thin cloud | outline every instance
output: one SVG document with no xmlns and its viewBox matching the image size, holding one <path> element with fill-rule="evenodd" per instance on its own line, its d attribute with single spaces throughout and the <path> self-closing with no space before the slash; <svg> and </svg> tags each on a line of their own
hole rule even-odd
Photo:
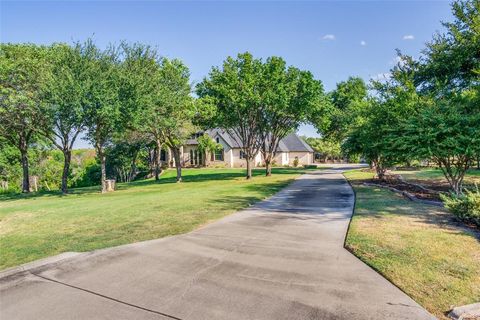
<svg viewBox="0 0 480 320">
<path fill-rule="evenodd" d="M 325 35 L 324 35 L 322 39 L 325 40 L 333 40 L 337 39 L 335 37 L 335 35 L 331 34 L 327 34 Z"/>
<path fill-rule="evenodd" d="M 366 41 L 362 40 L 361 42 L 360 40 L 360 45 L 362 46 L 366 46 L 367 45 Z"/>
<path fill-rule="evenodd" d="M 414 35 L 404 35 L 403 38 L 403 40 L 413 40 L 415 39 Z"/>
</svg>

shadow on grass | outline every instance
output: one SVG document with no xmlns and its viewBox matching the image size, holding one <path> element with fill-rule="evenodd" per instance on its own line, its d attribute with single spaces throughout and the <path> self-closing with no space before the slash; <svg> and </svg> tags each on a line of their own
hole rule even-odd
<svg viewBox="0 0 480 320">
<path fill-rule="evenodd" d="M 216 169 L 203 168 L 199 169 L 183 169 L 182 174 L 182 183 L 186 183 L 221 180 L 232 180 L 242 178 L 246 176 L 246 170 L 242 169 Z M 100 194 L 100 186 L 89 186 L 91 187 L 74 188 L 70 188 L 68 194 L 63 194 L 59 191 L 41 191 L 33 193 L 6 193 L 0 194 L 0 201 L 28 199 L 32 199 L 44 197 L 56 197 L 60 198 L 75 195 Z M 126 190 L 138 187 L 146 186 L 150 186 L 162 184 L 176 183 L 175 169 L 170 169 L 165 172 L 158 181 L 151 179 L 140 180 L 127 183 L 118 183 L 116 187 L 117 191 Z M 295 174 L 303 174 L 312 169 L 296 168 L 272 168 L 272 175 Z M 265 172 L 263 168 L 257 168 L 253 170 L 253 177 L 264 176 Z"/>
<path fill-rule="evenodd" d="M 379 188 L 355 185 L 357 200 L 354 216 L 361 217 L 368 217 L 376 219 L 387 219 L 389 215 L 414 217 L 416 222 L 435 226 L 441 229 L 446 229 L 455 232 L 465 232 L 471 235 L 480 241 L 480 231 L 476 228 L 470 227 L 459 221 L 450 213 L 445 209 L 420 203 L 410 201 L 397 194 Z"/>
</svg>

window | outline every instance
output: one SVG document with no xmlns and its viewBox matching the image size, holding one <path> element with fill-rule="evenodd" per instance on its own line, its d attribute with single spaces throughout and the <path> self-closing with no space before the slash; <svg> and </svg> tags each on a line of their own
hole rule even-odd
<svg viewBox="0 0 480 320">
<path fill-rule="evenodd" d="M 214 154 L 214 157 L 215 161 L 224 161 L 224 150 L 222 149 L 218 150 L 216 150 Z"/>
<path fill-rule="evenodd" d="M 240 153 L 239 158 L 242 159 L 246 159 L 246 155 L 244 151 L 242 150 L 240 150 Z"/>
<path fill-rule="evenodd" d="M 193 156 L 194 158 L 193 154 L 193 150 L 190 150 L 190 164 L 193 165 L 194 165 L 194 161 Z"/>
<path fill-rule="evenodd" d="M 220 143 L 219 137 L 216 137 L 216 143 Z"/>
</svg>

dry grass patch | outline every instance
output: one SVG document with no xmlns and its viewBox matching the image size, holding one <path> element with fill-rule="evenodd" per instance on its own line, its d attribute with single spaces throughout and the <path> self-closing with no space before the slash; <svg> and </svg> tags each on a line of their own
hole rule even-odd
<svg viewBox="0 0 480 320">
<path fill-rule="evenodd" d="M 447 211 L 437 207 L 411 202 L 396 194 L 383 189 L 356 185 L 354 181 L 367 178 L 368 173 L 354 171 L 346 173 L 347 178 L 353 182 L 357 197 L 355 212 L 347 238 L 346 245 L 353 253 L 400 288 L 437 317 L 446 319 L 445 313 L 452 307 L 477 302 L 480 295 L 480 234 L 472 229 L 468 229 L 456 223 Z"/>
</svg>

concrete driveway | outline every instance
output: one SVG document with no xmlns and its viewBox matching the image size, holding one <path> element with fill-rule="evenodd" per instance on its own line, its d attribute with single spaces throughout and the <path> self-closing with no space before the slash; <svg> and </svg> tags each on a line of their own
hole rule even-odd
<svg viewBox="0 0 480 320">
<path fill-rule="evenodd" d="M 397 319 L 435 319 L 430 314 L 398 289 L 343 248 L 344 239 L 352 212 L 354 197 L 352 190 L 338 170 L 325 170 L 304 175 L 270 199 L 188 234 L 77 255 L 54 264 L 39 267 L 1 279 L 0 319 L 211 319 Z"/>
</svg>

